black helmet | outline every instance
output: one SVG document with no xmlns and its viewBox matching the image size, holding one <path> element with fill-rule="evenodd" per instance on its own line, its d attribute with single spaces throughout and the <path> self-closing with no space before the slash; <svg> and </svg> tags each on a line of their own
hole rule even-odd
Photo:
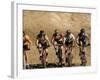
<svg viewBox="0 0 100 80">
<path fill-rule="evenodd" d="M 71 30 L 69 28 L 66 32 L 67 34 L 71 34 Z"/>
<path fill-rule="evenodd" d="M 40 30 L 40 34 L 43 34 L 44 32 L 44 30 Z"/>
<path fill-rule="evenodd" d="M 58 33 L 58 29 L 55 29 L 55 33 Z"/>
<path fill-rule="evenodd" d="M 85 31 L 85 29 L 83 28 L 81 28 L 80 32 L 84 33 Z"/>
</svg>

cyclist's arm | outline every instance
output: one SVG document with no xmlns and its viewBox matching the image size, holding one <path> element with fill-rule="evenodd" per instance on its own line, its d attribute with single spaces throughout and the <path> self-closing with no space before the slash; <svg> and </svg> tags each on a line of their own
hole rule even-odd
<svg viewBox="0 0 100 80">
<path fill-rule="evenodd" d="M 90 42 L 90 40 L 88 34 L 86 34 L 86 37 L 88 41 L 89 44 Z"/>
<path fill-rule="evenodd" d="M 66 48 L 65 44 L 66 38 L 64 36 L 64 48 Z"/>
<path fill-rule="evenodd" d="M 52 35 L 51 40 L 52 45 L 54 41 L 54 37 Z"/>
<path fill-rule="evenodd" d="M 75 36 L 73 34 L 71 35 L 74 41 L 75 41 Z"/>
<path fill-rule="evenodd" d="M 38 48 L 38 46 L 39 40 L 38 35 L 37 35 L 35 43 Z"/>
<path fill-rule="evenodd" d="M 79 36 L 77 35 L 75 40 L 76 44 L 79 44 L 79 40 L 78 42 Z"/>
<path fill-rule="evenodd" d="M 63 41 L 65 45 L 66 38 L 64 37 Z"/>
<path fill-rule="evenodd" d="M 75 46 L 75 37 L 72 33 L 71 35 L 73 39 L 73 46 Z"/>
<path fill-rule="evenodd" d="M 32 45 L 32 42 L 29 36 L 27 35 L 26 34 L 26 38 L 30 45 L 31 43 Z"/>
<path fill-rule="evenodd" d="M 50 42 L 49 39 L 47 35 L 45 35 L 45 38 L 48 42 L 50 46 Z"/>
<path fill-rule="evenodd" d="M 54 36 L 52 36 L 51 41 L 52 44 L 54 44 Z"/>
<path fill-rule="evenodd" d="M 37 38 L 36 41 L 36 46 L 38 47 L 39 40 Z"/>
</svg>

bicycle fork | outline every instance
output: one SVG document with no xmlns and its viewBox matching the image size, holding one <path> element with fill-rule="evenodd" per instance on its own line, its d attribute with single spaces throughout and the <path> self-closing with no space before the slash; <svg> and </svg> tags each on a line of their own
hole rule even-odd
<svg viewBox="0 0 100 80">
<path fill-rule="evenodd" d="M 66 59 L 66 64 L 67 62 L 68 66 L 72 66 L 72 61 L 73 57 L 72 54 L 72 50 L 73 49 L 69 48 L 65 51 Z"/>
<path fill-rule="evenodd" d="M 81 66 L 86 66 L 87 61 L 86 58 L 86 52 L 84 47 L 80 48 L 82 47 L 79 47 L 80 51 L 79 53 L 80 53 Z"/>
<path fill-rule="evenodd" d="M 44 49 L 42 52 L 42 55 L 41 62 L 44 68 L 46 67 L 46 56 L 47 58 L 46 53 Z"/>
</svg>

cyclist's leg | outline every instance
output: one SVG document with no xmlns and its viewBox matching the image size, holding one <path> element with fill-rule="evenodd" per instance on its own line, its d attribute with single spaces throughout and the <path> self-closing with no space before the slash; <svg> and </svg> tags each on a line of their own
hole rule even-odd
<svg viewBox="0 0 100 80">
<path fill-rule="evenodd" d="M 27 52 L 28 51 L 24 50 L 24 67 L 27 68 L 29 66 L 28 61 Z"/>
<path fill-rule="evenodd" d="M 59 62 L 58 50 L 57 42 L 55 40 L 54 47 L 56 54 L 55 58 L 56 60 L 56 66 Z"/>
<path fill-rule="evenodd" d="M 62 65 L 62 60 L 63 62 L 62 55 L 62 46 L 59 46 L 58 55 L 59 60 L 59 64 Z"/>
<path fill-rule="evenodd" d="M 42 47 L 41 43 L 38 44 L 38 48 L 40 59 L 41 61 L 42 58 Z"/>
<path fill-rule="evenodd" d="M 26 65 L 25 54 L 25 50 L 23 50 L 23 68 L 26 69 Z"/>
<path fill-rule="evenodd" d="M 82 42 L 79 38 L 78 42 L 79 40 L 79 45 L 78 43 L 79 47 L 79 56 L 81 56 L 82 48 Z"/>
<path fill-rule="evenodd" d="M 64 52 L 64 48 L 62 44 L 61 48 L 62 54 L 62 63 L 64 63 L 64 55 L 65 57 Z"/>
<path fill-rule="evenodd" d="M 54 46 L 55 50 L 57 56 L 58 54 L 58 48 L 56 40 L 54 43 Z"/>
<path fill-rule="evenodd" d="M 68 50 L 68 46 L 66 44 L 65 51 L 65 67 L 67 65 L 68 61 L 68 52 L 67 54 Z"/>
<path fill-rule="evenodd" d="M 83 50 L 86 54 L 86 42 L 82 42 L 82 52 Z"/>
<path fill-rule="evenodd" d="M 84 66 L 85 66 L 87 62 L 85 53 L 81 55 L 81 65 Z"/>
<path fill-rule="evenodd" d="M 79 57 L 81 55 L 82 49 L 83 48 L 80 44 L 79 49 Z"/>
<path fill-rule="evenodd" d="M 48 63 L 48 58 L 47 60 L 48 52 L 48 48 L 45 49 L 46 57 L 46 63 Z"/>
<path fill-rule="evenodd" d="M 70 47 L 70 44 L 71 43 L 67 42 L 65 44 L 65 54 L 67 57 L 68 53 L 67 55 L 68 51 L 69 47 Z"/>
<path fill-rule="evenodd" d="M 83 48 L 84 54 L 84 55 L 83 59 L 84 57 L 83 62 L 83 66 L 86 66 L 87 61 L 86 56 L 86 42 L 84 42 Z"/>
<path fill-rule="evenodd" d="M 67 60 L 68 66 L 70 66 L 72 65 L 72 46 L 71 45 L 73 44 L 70 44 L 68 48 L 68 53 L 67 54 L 68 62 Z"/>
<path fill-rule="evenodd" d="M 73 47 L 73 41 L 69 43 L 69 49 L 70 53 L 72 53 Z"/>
</svg>

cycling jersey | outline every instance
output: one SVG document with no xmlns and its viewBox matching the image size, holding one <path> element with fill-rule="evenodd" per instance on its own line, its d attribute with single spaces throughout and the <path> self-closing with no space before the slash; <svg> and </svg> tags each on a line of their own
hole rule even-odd
<svg viewBox="0 0 100 80">
<path fill-rule="evenodd" d="M 67 35 L 69 34 L 65 34 L 64 41 L 66 46 L 73 45 L 73 40 L 75 40 L 75 38 L 73 34 Z"/>
<path fill-rule="evenodd" d="M 81 41 L 83 43 L 81 44 L 85 46 L 86 44 L 86 40 L 87 36 L 86 33 L 80 33 L 78 34 L 79 38 L 79 45 Z"/>
<path fill-rule="evenodd" d="M 65 37 L 65 41 L 68 42 L 72 42 L 75 38 L 73 34 L 67 35 L 66 33 Z"/>
<path fill-rule="evenodd" d="M 79 36 L 79 40 L 83 42 L 86 41 L 86 34 L 84 33 L 79 33 L 78 36 Z"/>
<path fill-rule="evenodd" d="M 39 39 L 38 44 L 41 44 L 41 46 L 44 50 L 45 49 L 49 47 L 49 45 L 46 39 L 46 34 L 38 34 L 37 37 L 38 41 Z"/>
<path fill-rule="evenodd" d="M 39 43 L 45 43 L 46 41 L 45 36 L 46 34 L 41 35 L 43 34 L 39 34 L 38 33 L 37 38 L 39 41 Z"/>
<path fill-rule="evenodd" d="M 56 40 L 57 44 L 63 44 L 63 40 L 61 34 L 58 34 L 54 33 L 53 36 L 55 42 Z"/>
</svg>

